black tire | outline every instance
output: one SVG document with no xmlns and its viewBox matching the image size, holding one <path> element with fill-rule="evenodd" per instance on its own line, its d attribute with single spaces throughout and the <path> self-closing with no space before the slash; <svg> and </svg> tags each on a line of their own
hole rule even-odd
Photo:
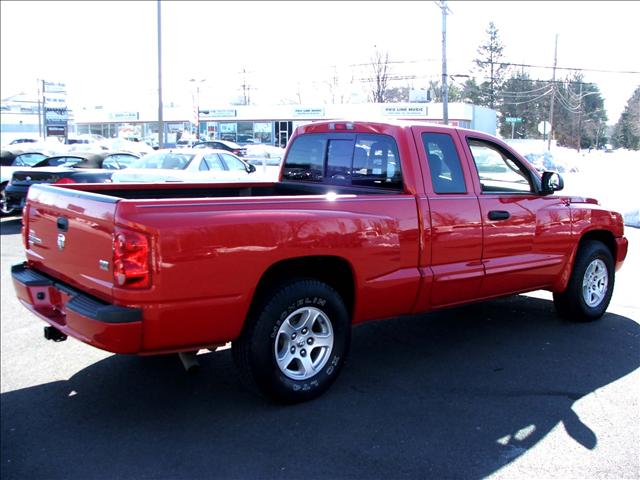
<svg viewBox="0 0 640 480">
<path fill-rule="evenodd" d="M 553 294 L 555 308 L 559 315 L 568 320 L 579 322 L 587 322 L 596 320 L 602 317 L 610 302 L 613 291 L 615 278 L 614 263 L 611 251 L 601 241 L 589 240 L 581 245 L 575 259 L 574 267 L 567 287 L 564 292 Z M 602 280 L 595 280 L 599 276 Z M 594 290 L 589 290 L 590 285 Z M 606 273 L 602 268 L 606 267 Z M 585 282 L 587 286 L 585 291 Z"/>
<path fill-rule="evenodd" d="M 2 217 L 15 215 L 18 213 L 16 209 L 11 208 L 11 209 L 7 207 L 5 189 L 8 183 L 4 183 L 0 185 L 0 216 Z"/>
<path fill-rule="evenodd" d="M 345 361 L 349 349 L 351 330 L 350 318 L 341 296 L 332 288 L 319 280 L 303 279 L 283 285 L 264 297 L 252 310 L 241 336 L 232 346 L 233 356 L 243 381 L 249 388 L 279 403 L 298 403 L 316 398 L 329 388 L 338 375 Z M 313 323 L 312 328 L 304 332 L 303 318 L 310 318 L 317 316 L 306 325 Z M 287 367 L 280 368 L 278 362 L 286 365 L 290 356 L 291 360 Z M 319 345 L 331 342 L 331 347 Z M 278 361 L 276 355 L 281 357 Z"/>
</svg>

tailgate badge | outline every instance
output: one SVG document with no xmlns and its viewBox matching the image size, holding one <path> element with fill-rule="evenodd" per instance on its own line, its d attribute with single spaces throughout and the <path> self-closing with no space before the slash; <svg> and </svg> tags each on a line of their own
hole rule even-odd
<svg viewBox="0 0 640 480">
<path fill-rule="evenodd" d="M 105 260 L 99 260 L 99 265 L 100 269 L 105 271 L 109 271 L 109 262 Z"/>
<path fill-rule="evenodd" d="M 65 246 L 65 244 L 66 238 L 64 234 L 58 234 L 57 239 L 57 245 L 59 250 L 63 250 Z"/>
</svg>

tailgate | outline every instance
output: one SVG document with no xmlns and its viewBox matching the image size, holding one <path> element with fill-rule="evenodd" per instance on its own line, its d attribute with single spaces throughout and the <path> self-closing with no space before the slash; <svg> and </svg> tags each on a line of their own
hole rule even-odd
<svg viewBox="0 0 640 480">
<path fill-rule="evenodd" d="M 70 189 L 43 185 L 32 185 L 29 190 L 27 207 L 24 213 L 25 228 L 28 235 L 28 243 L 26 251 L 27 259 L 35 268 L 100 298 L 109 299 L 112 293 L 113 277 L 112 269 L 114 218 L 118 198 Z"/>
</svg>

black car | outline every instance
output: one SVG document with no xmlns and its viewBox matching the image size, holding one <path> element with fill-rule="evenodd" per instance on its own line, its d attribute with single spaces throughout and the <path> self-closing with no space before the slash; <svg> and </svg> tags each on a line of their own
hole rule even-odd
<svg viewBox="0 0 640 480">
<path fill-rule="evenodd" d="M 33 184 L 49 183 L 53 184 L 74 183 L 102 183 L 110 181 L 114 171 L 127 168 L 130 163 L 139 158 L 139 156 L 128 152 L 75 152 L 49 157 L 34 165 L 32 169 L 15 171 L 12 176 L 11 181 L 5 189 L 5 200 L 7 208 L 14 211 L 20 211 L 24 205 L 29 187 Z"/>
<path fill-rule="evenodd" d="M 7 205 L 6 200 L 5 190 L 11 179 L 13 172 L 31 167 L 43 160 L 54 154 L 53 151 L 42 149 L 24 148 L 29 146 L 29 144 L 21 144 L 21 148 L 13 148 L 13 146 L 2 150 L 0 154 L 0 216 L 8 216 L 14 213 Z"/>
<path fill-rule="evenodd" d="M 222 140 L 212 140 L 208 141 L 200 141 L 193 144 L 192 148 L 209 148 L 222 150 L 226 150 L 230 152 L 239 157 L 243 157 L 246 156 L 246 148 L 242 147 L 236 143 L 230 141 Z"/>
</svg>

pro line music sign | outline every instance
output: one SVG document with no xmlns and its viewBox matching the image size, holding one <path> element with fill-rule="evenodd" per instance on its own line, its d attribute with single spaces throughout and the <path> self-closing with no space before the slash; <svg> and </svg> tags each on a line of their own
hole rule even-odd
<svg viewBox="0 0 640 480">
<path fill-rule="evenodd" d="M 66 84 L 58 82 L 49 82 L 43 80 L 43 95 L 44 115 L 45 137 L 54 136 L 67 136 L 68 109 L 66 103 Z"/>
</svg>

